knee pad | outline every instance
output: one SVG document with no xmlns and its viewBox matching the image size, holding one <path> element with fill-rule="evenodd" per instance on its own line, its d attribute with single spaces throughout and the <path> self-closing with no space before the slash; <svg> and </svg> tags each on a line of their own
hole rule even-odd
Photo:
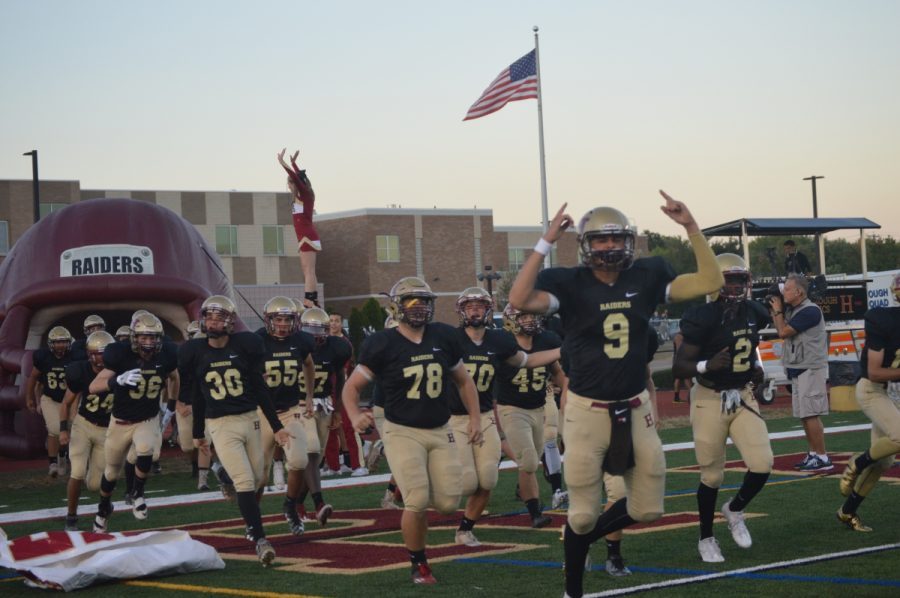
<svg viewBox="0 0 900 598">
<path fill-rule="evenodd" d="M 721 487 L 724 479 L 724 472 L 722 469 L 715 471 L 707 469 L 701 469 L 701 483 L 711 488 L 717 489 Z"/>
<path fill-rule="evenodd" d="M 587 534 L 592 531 L 598 518 L 591 513 L 573 512 L 570 505 L 567 521 L 572 530 L 579 535 Z"/>
<path fill-rule="evenodd" d="M 135 465 L 137 470 L 146 475 L 150 470 L 152 466 L 153 460 L 153 455 L 141 455 L 137 457 Z"/>
<path fill-rule="evenodd" d="M 427 487 L 419 487 L 421 488 L 406 489 L 403 497 L 404 509 L 415 512 L 425 512 L 429 505 L 429 499 Z"/>
<path fill-rule="evenodd" d="M 478 470 L 478 477 L 477 486 L 484 490 L 490 491 L 496 488 L 499 476 L 497 466 L 485 465 Z"/>
<path fill-rule="evenodd" d="M 456 511 L 459 505 L 460 497 L 459 493 L 452 495 L 434 496 L 433 505 L 436 510 L 442 514 L 450 514 Z"/>
<path fill-rule="evenodd" d="M 474 469 L 467 469 L 469 468 L 463 470 L 462 481 L 462 496 L 471 496 L 479 488 L 479 480 Z"/>
<path fill-rule="evenodd" d="M 100 488 L 102 483 L 102 479 L 98 480 L 93 476 L 88 476 L 84 482 L 87 488 L 92 492 L 97 492 Z"/>
<path fill-rule="evenodd" d="M 522 454 L 518 462 L 518 469 L 526 473 L 532 473 L 536 472 L 539 464 L 538 456 L 534 448 L 529 447 Z"/>
</svg>

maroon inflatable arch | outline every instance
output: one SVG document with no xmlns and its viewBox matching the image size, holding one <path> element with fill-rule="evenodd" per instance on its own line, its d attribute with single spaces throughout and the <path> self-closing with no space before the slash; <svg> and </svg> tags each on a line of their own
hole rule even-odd
<svg viewBox="0 0 900 598">
<path fill-rule="evenodd" d="M 231 286 L 215 253 L 190 223 L 169 209 L 154 204 L 130 199 L 94 199 L 71 204 L 37 222 L 14 246 L 0 267 L 0 456 L 32 457 L 44 454 L 45 429 L 42 418 L 25 410 L 25 382 L 32 368 L 32 351 L 44 345 L 48 330 L 56 325 L 66 326 L 75 338 L 83 338 L 82 319 L 93 312 L 103 317 L 111 334 L 121 325 L 127 325 L 134 310 L 146 308 L 161 318 L 171 339 L 181 341 L 186 324 L 197 317 L 201 302 L 212 293 L 232 296 Z"/>
</svg>

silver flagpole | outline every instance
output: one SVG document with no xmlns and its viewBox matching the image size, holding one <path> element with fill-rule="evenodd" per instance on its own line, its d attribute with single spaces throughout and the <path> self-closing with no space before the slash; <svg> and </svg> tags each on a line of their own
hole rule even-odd
<svg viewBox="0 0 900 598">
<path fill-rule="evenodd" d="M 546 173 L 543 126 L 542 107 L 541 76 L 540 71 L 538 26 L 534 26 L 535 51 L 537 86 L 537 97 L 539 140 L 540 166 L 541 188 L 542 214 L 542 230 L 544 234 L 548 231 L 549 224 Z M 544 267 L 548 269 L 551 265 L 551 254 L 548 254 L 544 259 Z"/>
</svg>

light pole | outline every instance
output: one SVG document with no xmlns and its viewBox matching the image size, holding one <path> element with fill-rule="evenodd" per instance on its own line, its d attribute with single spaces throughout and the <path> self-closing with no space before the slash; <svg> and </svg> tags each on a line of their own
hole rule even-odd
<svg viewBox="0 0 900 598">
<path fill-rule="evenodd" d="M 811 181 L 812 188 L 813 210 L 813 218 L 818 218 L 817 199 L 816 180 L 825 178 L 824 176 L 820 176 L 812 175 L 812 176 L 803 178 L 804 181 Z M 824 255 L 824 248 L 819 246 L 821 242 L 819 233 L 815 233 L 815 243 L 817 264 L 820 270 L 820 274 L 825 274 L 825 269 L 823 261 Z"/>
<path fill-rule="evenodd" d="M 476 278 L 480 282 L 486 282 L 487 286 L 487 291 L 493 300 L 493 291 L 492 289 L 493 281 L 499 281 L 503 276 L 497 272 L 492 271 L 492 265 L 485 265 L 484 267 L 485 273 L 479 273 Z"/>
</svg>

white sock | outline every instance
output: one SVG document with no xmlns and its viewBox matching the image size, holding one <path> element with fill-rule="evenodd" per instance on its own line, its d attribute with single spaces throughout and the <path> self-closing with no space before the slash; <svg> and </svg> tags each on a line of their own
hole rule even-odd
<svg viewBox="0 0 900 598">
<path fill-rule="evenodd" d="M 544 458 L 547 469 L 548 475 L 552 475 L 561 472 L 561 457 L 555 440 L 545 442 L 544 453 Z"/>
</svg>

